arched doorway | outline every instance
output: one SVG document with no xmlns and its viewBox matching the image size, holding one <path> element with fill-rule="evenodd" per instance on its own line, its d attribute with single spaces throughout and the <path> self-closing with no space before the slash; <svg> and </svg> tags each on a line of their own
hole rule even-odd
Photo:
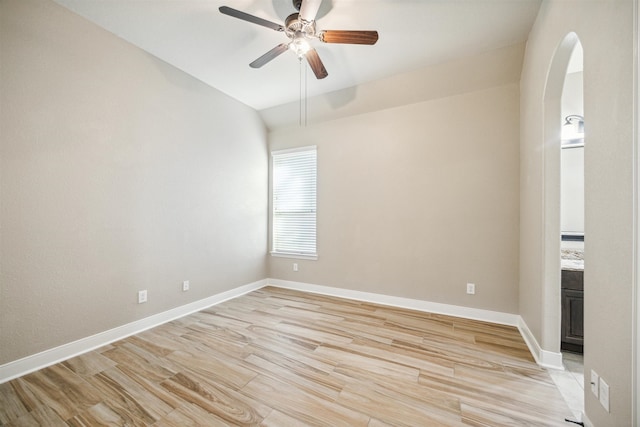
<svg viewBox="0 0 640 427">
<path fill-rule="evenodd" d="M 566 348 L 566 323 L 563 329 L 563 317 L 567 319 L 567 291 L 563 289 L 562 278 L 565 273 L 562 268 L 562 254 L 572 248 L 583 249 L 583 242 L 577 243 L 580 234 L 584 235 L 584 192 L 578 199 L 582 198 L 582 205 L 574 209 L 582 214 L 581 225 L 567 225 L 567 207 L 562 202 L 568 203 L 567 192 L 563 193 L 562 164 L 566 166 L 568 157 L 577 158 L 578 150 L 573 150 L 570 156 L 563 156 L 562 132 L 573 125 L 575 131 L 584 126 L 584 115 L 582 111 L 582 93 L 580 93 L 580 107 L 567 107 L 567 85 L 577 76 L 568 76 L 568 72 L 582 71 L 582 61 L 580 56 L 578 65 L 574 53 L 583 50 L 577 34 L 569 32 L 557 47 L 547 77 L 544 99 L 544 234 L 542 320 L 542 339 L 541 346 L 554 360 L 548 364 L 562 369 L 563 363 L 562 347 Z M 572 395 L 573 404 L 568 405 L 582 414 L 584 408 L 584 391 L 577 381 L 576 389 L 567 391 Z M 582 315 L 582 302 L 571 299 L 570 306 L 575 310 L 579 307 Z M 571 297 L 584 291 L 569 290 Z M 584 184 L 584 173 L 582 168 L 582 182 Z M 562 389 L 565 400 L 570 403 Z M 563 314 L 563 301 L 566 307 Z M 582 83 L 580 74 L 580 87 Z M 582 271 L 579 279 L 583 277 Z"/>
<path fill-rule="evenodd" d="M 584 91 L 583 80 L 583 51 L 579 41 L 574 47 L 567 71 L 563 88 L 561 107 L 561 120 L 563 121 L 561 133 L 561 198 L 560 202 L 561 258 L 561 346 L 564 361 L 568 356 L 583 355 L 584 327 L 583 311 L 584 303 L 584 187 L 584 147 L 585 128 L 583 95 Z M 580 357 L 572 359 L 581 361 Z"/>
<path fill-rule="evenodd" d="M 561 301 L 560 302 L 561 258 L 561 208 L 560 204 L 561 172 L 560 166 L 561 162 L 561 132 L 563 123 L 562 116 L 562 96 L 567 69 L 573 52 L 579 40 L 575 33 L 569 33 L 562 41 L 556 50 L 547 78 L 544 101 L 544 243 L 543 269 L 544 273 L 543 299 L 543 326 L 541 347 L 548 352 L 556 354 L 559 360 L 549 364 L 561 366 L 560 347 Z"/>
</svg>

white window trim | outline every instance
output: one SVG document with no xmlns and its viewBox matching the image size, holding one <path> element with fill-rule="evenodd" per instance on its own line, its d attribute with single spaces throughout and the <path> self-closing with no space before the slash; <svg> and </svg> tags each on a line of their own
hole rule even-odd
<svg viewBox="0 0 640 427">
<path fill-rule="evenodd" d="M 294 259 L 313 260 L 317 260 L 318 258 L 317 252 L 316 254 L 302 254 L 283 252 L 276 252 L 272 251 L 271 250 L 270 255 L 274 257 L 289 258 Z"/>
</svg>

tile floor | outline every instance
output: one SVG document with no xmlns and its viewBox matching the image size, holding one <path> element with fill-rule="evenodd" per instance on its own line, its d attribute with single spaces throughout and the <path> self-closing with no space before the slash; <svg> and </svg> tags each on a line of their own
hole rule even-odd
<svg viewBox="0 0 640 427">
<path fill-rule="evenodd" d="M 583 355 L 566 352 L 563 352 L 563 359 L 564 371 L 559 370 L 549 369 L 549 373 L 551 377 L 556 384 L 565 401 L 573 413 L 576 421 L 582 421 L 584 410 L 584 378 Z"/>
</svg>

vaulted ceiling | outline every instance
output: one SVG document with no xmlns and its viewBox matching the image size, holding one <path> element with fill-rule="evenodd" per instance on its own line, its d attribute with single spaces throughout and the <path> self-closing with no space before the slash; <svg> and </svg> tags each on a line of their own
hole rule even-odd
<svg viewBox="0 0 640 427">
<path fill-rule="evenodd" d="M 295 10 L 291 0 L 54 0 L 100 26 L 168 63 L 238 100 L 258 110 L 298 100 L 300 93 L 300 80 L 307 78 L 307 96 L 319 95 L 443 62 L 526 41 L 542 0 L 323 0 L 316 20 L 318 29 L 360 30 L 378 30 L 380 40 L 373 46 L 313 43 L 330 75 L 317 81 L 305 62 L 301 64 L 293 52 L 286 52 L 259 69 L 250 68 L 248 64 L 275 46 L 288 40 L 283 33 L 221 14 L 218 9 L 225 5 L 280 24 Z"/>
</svg>

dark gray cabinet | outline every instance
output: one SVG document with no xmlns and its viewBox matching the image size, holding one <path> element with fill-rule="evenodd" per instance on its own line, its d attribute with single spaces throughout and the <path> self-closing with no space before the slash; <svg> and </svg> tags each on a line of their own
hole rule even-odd
<svg viewBox="0 0 640 427">
<path fill-rule="evenodd" d="M 561 350 L 579 353 L 583 353 L 584 333 L 584 287 L 583 283 L 584 271 L 562 270 L 562 283 L 561 298 L 562 310 L 561 333 Z"/>
</svg>

